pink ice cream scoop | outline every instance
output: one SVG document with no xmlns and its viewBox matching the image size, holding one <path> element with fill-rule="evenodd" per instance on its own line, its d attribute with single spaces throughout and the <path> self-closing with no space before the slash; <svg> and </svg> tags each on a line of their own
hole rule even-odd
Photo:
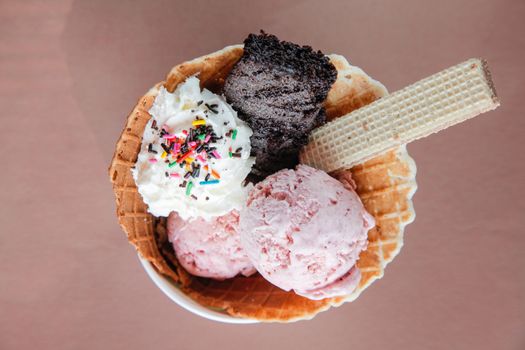
<svg viewBox="0 0 525 350">
<path fill-rule="evenodd" d="M 167 224 L 168 232 L 168 237 L 174 248 L 178 261 L 187 271 L 193 275 L 221 280 L 233 277 L 240 273 L 246 276 L 253 274 L 255 270 L 240 243 L 240 238 L 238 233 L 239 215 L 237 211 L 233 211 L 223 216 L 217 217 L 209 221 L 200 218 L 189 221 L 182 220 L 174 211 L 169 215 Z"/>
<path fill-rule="evenodd" d="M 367 245 L 367 233 L 375 224 L 372 216 L 365 210 L 361 201 L 351 186 L 353 182 L 346 180 L 344 185 L 324 172 L 304 165 L 299 165 L 296 170 L 282 170 L 270 176 L 255 186 L 249 195 L 246 208 L 241 212 L 240 227 L 241 241 L 247 254 L 256 268 L 268 281 L 285 290 L 294 290 L 297 294 L 316 300 L 330 297 L 350 294 L 359 283 L 360 273 L 355 265 L 360 253 Z"/>
</svg>

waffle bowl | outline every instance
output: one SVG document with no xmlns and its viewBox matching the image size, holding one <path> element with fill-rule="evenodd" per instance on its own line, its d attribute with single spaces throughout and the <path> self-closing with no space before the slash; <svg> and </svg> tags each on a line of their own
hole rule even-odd
<svg viewBox="0 0 525 350">
<path fill-rule="evenodd" d="M 118 219 L 131 244 L 135 246 L 148 273 L 162 290 L 181 305 L 202 316 L 221 321 L 240 323 L 259 321 L 266 322 L 287 322 L 312 318 L 317 313 L 353 300 L 375 280 L 382 277 L 385 267 L 397 254 L 402 246 L 404 227 L 415 218 L 411 200 L 416 188 L 415 177 L 416 167 L 403 146 L 349 169 L 330 174 L 341 180 L 347 179 L 350 173 L 356 185 L 356 189 L 366 208 L 376 218 L 376 227 L 368 232 L 369 248 L 361 253 L 357 264 L 362 276 L 358 288 L 351 294 L 344 297 L 329 298 L 315 301 L 279 289 L 257 274 L 249 277 L 239 276 L 222 282 L 190 275 L 178 263 L 166 232 L 166 220 L 149 214 L 130 173 L 140 150 L 142 133 L 150 117 L 148 112 L 161 85 L 171 92 L 190 75 L 198 74 L 202 86 L 214 92 L 219 92 L 226 76 L 244 52 L 242 46 L 236 45 L 176 66 L 170 72 L 165 81 L 158 83 L 141 98 L 129 116 L 119 140 L 109 169 L 109 173 L 116 199 Z M 330 59 L 338 71 L 338 78 L 329 93 L 325 105 L 328 119 L 332 120 L 370 103 L 386 94 L 386 89 L 358 68 L 350 65 L 341 55 L 329 55 Z"/>
</svg>

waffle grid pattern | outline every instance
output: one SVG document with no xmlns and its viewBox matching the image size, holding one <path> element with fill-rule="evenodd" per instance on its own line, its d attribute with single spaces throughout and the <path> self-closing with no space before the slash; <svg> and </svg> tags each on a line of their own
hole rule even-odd
<svg viewBox="0 0 525 350">
<path fill-rule="evenodd" d="M 477 59 L 471 59 L 435 74 L 325 125 L 312 133 L 309 143 L 304 149 L 301 155 L 301 162 L 329 172 L 359 164 L 388 150 L 426 136 L 495 108 L 499 105 L 492 82 L 484 61 Z"/>
</svg>

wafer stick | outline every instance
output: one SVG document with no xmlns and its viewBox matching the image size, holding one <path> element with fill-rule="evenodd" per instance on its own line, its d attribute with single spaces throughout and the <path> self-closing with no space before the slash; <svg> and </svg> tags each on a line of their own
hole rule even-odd
<svg viewBox="0 0 525 350">
<path fill-rule="evenodd" d="M 302 150 L 300 157 L 302 163 L 330 172 L 351 167 L 396 147 L 427 136 L 488 111 L 496 108 L 499 104 L 490 73 L 485 61 L 480 59 L 471 59 L 442 71 L 337 119 L 313 131 L 306 146 Z"/>
</svg>

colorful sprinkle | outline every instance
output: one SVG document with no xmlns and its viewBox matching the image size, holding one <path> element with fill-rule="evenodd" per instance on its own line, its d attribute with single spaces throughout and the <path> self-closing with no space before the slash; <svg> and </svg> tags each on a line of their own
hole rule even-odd
<svg viewBox="0 0 525 350">
<path fill-rule="evenodd" d="M 186 189 L 186 195 L 189 196 L 191 192 L 193 186 L 193 182 L 191 181 L 190 181 L 187 186 Z"/>
<path fill-rule="evenodd" d="M 199 155 L 196 157 L 200 162 L 205 163 L 206 161 L 206 159 L 201 155 Z"/>
<path fill-rule="evenodd" d="M 212 152 L 213 156 L 217 159 L 221 159 L 221 156 L 219 155 L 217 151 L 213 150 Z"/>
<path fill-rule="evenodd" d="M 232 136 L 232 140 L 235 140 L 237 136 L 237 131 L 238 133 L 237 129 L 234 129 L 233 132 Z"/>
<path fill-rule="evenodd" d="M 202 185 L 207 185 L 216 184 L 220 182 L 219 180 L 211 180 L 207 181 L 200 181 L 199 184 Z"/>
<path fill-rule="evenodd" d="M 193 127 L 194 126 L 205 125 L 206 123 L 206 121 L 201 119 L 199 119 L 192 122 Z"/>
<path fill-rule="evenodd" d="M 151 163 L 156 163 L 157 161 L 157 159 L 153 158 L 151 158 L 147 160 Z"/>
<path fill-rule="evenodd" d="M 193 154 L 193 150 L 190 150 L 187 152 L 178 159 L 177 162 L 180 163 Z"/>
<path fill-rule="evenodd" d="M 180 177 L 180 174 L 176 173 L 170 173 L 170 175 L 169 173 L 170 177 L 178 177 L 176 178 Z"/>
<path fill-rule="evenodd" d="M 214 170 L 212 170 L 211 173 L 211 175 L 218 179 L 220 179 L 220 174 L 218 173 Z"/>
<path fill-rule="evenodd" d="M 161 156 L 161 158 L 164 158 L 162 159 L 166 158 L 167 154 L 167 153 L 168 152 L 164 151 Z"/>
<path fill-rule="evenodd" d="M 193 170 L 192 177 L 197 178 L 199 177 L 200 173 L 200 167 L 195 167 Z"/>
<path fill-rule="evenodd" d="M 176 165 L 177 163 L 175 160 L 174 162 L 170 162 L 168 165 L 170 168 Z"/>
<path fill-rule="evenodd" d="M 204 140 L 205 143 L 208 143 L 209 139 L 210 141 L 211 135 L 212 134 L 207 134 Z"/>
</svg>

